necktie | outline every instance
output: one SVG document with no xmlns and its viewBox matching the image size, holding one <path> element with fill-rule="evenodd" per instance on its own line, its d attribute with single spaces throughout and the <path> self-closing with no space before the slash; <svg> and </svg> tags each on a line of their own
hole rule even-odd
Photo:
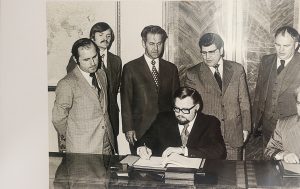
<svg viewBox="0 0 300 189">
<path fill-rule="evenodd" d="M 285 61 L 286 60 L 280 60 L 281 65 L 277 68 L 277 74 L 281 74 L 279 73 L 284 69 Z"/>
<path fill-rule="evenodd" d="M 220 73 L 218 69 L 219 65 L 220 64 L 217 64 L 213 66 L 215 69 L 215 71 L 214 76 L 221 90 L 222 90 L 222 81 Z"/>
<path fill-rule="evenodd" d="M 189 131 L 187 129 L 189 125 L 187 124 L 185 124 L 181 134 L 182 146 L 184 146 L 185 147 L 187 143 L 189 134 Z"/>
<path fill-rule="evenodd" d="M 152 72 L 151 70 L 153 78 L 157 88 L 159 87 L 159 80 L 158 79 L 159 75 L 157 70 L 155 66 L 155 62 L 156 64 L 155 60 L 152 60 L 151 65 L 152 63 Z"/>
<path fill-rule="evenodd" d="M 104 61 L 105 55 L 104 53 L 102 56 L 101 54 L 101 61 L 104 68 L 106 68 Z"/>
<path fill-rule="evenodd" d="M 92 85 L 94 86 L 98 93 L 98 96 L 100 96 L 100 90 L 101 90 L 98 84 L 95 73 L 90 73 L 90 77 L 92 77 Z"/>
</svg>

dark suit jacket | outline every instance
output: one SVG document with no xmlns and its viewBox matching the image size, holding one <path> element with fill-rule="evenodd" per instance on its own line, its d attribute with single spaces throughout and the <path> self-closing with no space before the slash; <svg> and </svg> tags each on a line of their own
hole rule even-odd
<svg viewBox="0 0 300 189">
<path fill-rule="evenodd" d="M 200 94 L 203 100 L 203 108 L 202 112 L 205 114 L 212 115 L 218 118 L 221 122 L 221 129 L 225 142 L 228 142 L 231 147 L 241 147 L 243 144 L 243 130 L 251 131 L 250 103 L 245 71 L 242 65 L 231 61 L 223 60 L 223 66 L 222 91 L 221 91 L 215 78 L 209 67 L 203 62 L 200 63 L 188 69 L 186 73 L 185 85 L 196 89 Z"/>
<path fill-rule="evenodd" d="M 256 88 L 254 101 L 253 106 L 253 113 L 252 118 L 254 123 L 256 127 L 258 127 L 261 119 L 264 121 L 267 120 L 272 120 L 267 123 L 275 123 L 271 125 L 265 125 L 266 129 L 271 133 L 275 128 L 277 119 L 282 119 L 297 114 L 296 105 L 296 99 L 294 95 L 295 89 L 300 86 L 300 55 L 297 51 L 294 56 L 290 62 L 285 67 L 280 74 L 280 79 L 278 79 L 277 72 L 277 58 L 276 54 L 269 55 L 262 57 L 262 62 L 259 68 L 258 78 Z"/>
<path fill-rule="evenodd" d="M 158 113 L 172 109 L 173 105 L 173 94 L 179 87 L 179 80 L 178 71 L 175 65 L 165 60 L 161 59 L 159 61 L 159 90 L 157 91 L 155 83 L 150 70 L 143 55 L 141 57 L 130 62 L 124 65 L 123 69 L 121 87 L 121 106 L 122 120 L 123 132 L 131 131 L 132 130 L 136 131 L 138 140 L 148 129 Z"/>
<path fill-rule="evenodd" d="M 119 56 L 115 55 L 108 51 L 107 54 L 107 67 L 105 70 L 107 76 L 108 86 L 108 103 L 109 101 L 108 108 L 109 116 L 115 137 L 115 138 L 118 136 L 119 132 L 119 108 L 117 102 L 117 97 L 118 91 L 120 84 L 121 76 L 122 64 L 121 60 Z M 73 57 L 70 57 L 70 59 L 66 69 L 67 69 L 67 73 L 73 70 L 76 66 L 76 62 L 74 61 Z"/>
<path fill-rule="evenodd" d="M 197 157 L 211 159 L 226 159 L 226 150 L 223 138 L 221 134 L 220 125 L 220 121 L 216 117 L 208 115 L 198 112 L 197 116 L 187 142 L 188 154 L 189 157 Z M 169 147 L 178 147 L 182 146 L 181 138 L 177 120 L 173 111 L 168 112 L 159 113 L 156 119 L 153 123 L 150 128 L 142 138 L 136 142 L 136 148 L 145 144 L 149 148 L 152 150 L 152 154 L 156 156 L 161 156 L 164 150 Z"/>
</svg>

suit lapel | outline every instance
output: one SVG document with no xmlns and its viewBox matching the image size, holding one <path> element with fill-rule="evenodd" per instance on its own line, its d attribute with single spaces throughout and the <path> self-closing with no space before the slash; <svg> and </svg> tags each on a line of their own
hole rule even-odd
<svg viewBox="0 0 300 189">
<path fill-rule="evenodd" d="M 82 88 L 82 91 L 86 92 L 86 93 L 90 98 L 95 99 L 96 97 L 97 101 L 99 101 L 98 99 L 98 95 L 96 91 L 96 90 L 93 89 L 88 82 L 84 77 L 77 66 L 74 69 L 74 73 L 77 79 L 79 87 Z"/>
<path fill-rule="evenodd" d="M 148 81 L 150 81 L 150 82 L 156 89 L 156 85 L 155 83 L 150 69 L 144 57 L 144 54 L 141 58 L 141 62 L 142 70 L 144 70 L 145 76 L 146 76 Z M 160 78 L 160 74 L 159 73 L 159 79 Z M 162 73 L 164 72 L 159 72 Z M 160 79 L 159 80 L 160 83 Z"/>
<path fill-rule="evenodd" d="M 200 112 L 198 112 L 193 126 L 189 136 L 188 138 L 187 145 L 189 142 L 198 141 L 197 137 L 201 136 L 203 132 L 204 132 L 206 128 L 206 124 L 207 124 L 205 120 L 204 118 L 203 120 L 203 114 Z"/>
<path fill-rule="evenodd" d="M 223 85 L 222 90 L 223 88 L 223 93 L 225 93 L 228 86 L 231 80 L 233 73 L 232 65 L 227 61 L 225 60 L 223 60 L 223 77 L 222 81 Z"/>
<path fill-rule="evenodd" d="M 209 67 L 203 62 L 202 61 L 200 68 L 200 72 L 199 70 L 198 74 L 200 81 L 204 81 L 207 85 L 212 86 L 217 90 L 220 92 L 221 92 L 221 90 L 216 80 Z"/>
<path fill-rule="evenodd" d="M 283 79 L 281 87 L 280 94 L 284 92 L 290 85 L 291 84 L 292 84 L 294 79 L 296 78 L 299 73 L 300 67 L 300 65 L 298 61 L 300 60 L 300 57 L 298 53 L 295 53 L 295 54 L 291 61 L 288 65 L 287 64 L 286 70 L 287 68 L 285 76 Z"/>
</svg>

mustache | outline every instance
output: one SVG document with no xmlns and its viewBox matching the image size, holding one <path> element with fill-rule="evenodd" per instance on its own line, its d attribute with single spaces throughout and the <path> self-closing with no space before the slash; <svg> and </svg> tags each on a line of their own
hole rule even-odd
<svg viewBox="0 0 300 189">
<path fill-rule="evenodd" d="M 102 40 L 100 43 L 106 42 L 104 43 L 110 43 L 106 40 Z"/>
</svg>

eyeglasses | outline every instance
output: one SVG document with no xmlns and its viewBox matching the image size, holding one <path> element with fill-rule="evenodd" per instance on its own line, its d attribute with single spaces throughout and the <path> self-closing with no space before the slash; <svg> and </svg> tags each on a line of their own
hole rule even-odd
<svg viewBox="0 0 300 189">
<path fill-rule="evenodd" d="M 207 51 L 201 51 L 201 54 L 204 56 L 210 55 L 214 55 L 218 49 L 214 49 L 216 50 L 209 51 L 205 52 Z"/>
<path fill-rule="evenodd" d="M 180 113 L 180 111 L 185 114 L 190 114 L 190 110 L 194 108 L 197 104 L 195 104 L 195 105 L 188 109 L 186 108 L 181 109 L 177 107 L 175 107 L 173 108 L 174 112 L 179 113 Z"/>
</svg>

